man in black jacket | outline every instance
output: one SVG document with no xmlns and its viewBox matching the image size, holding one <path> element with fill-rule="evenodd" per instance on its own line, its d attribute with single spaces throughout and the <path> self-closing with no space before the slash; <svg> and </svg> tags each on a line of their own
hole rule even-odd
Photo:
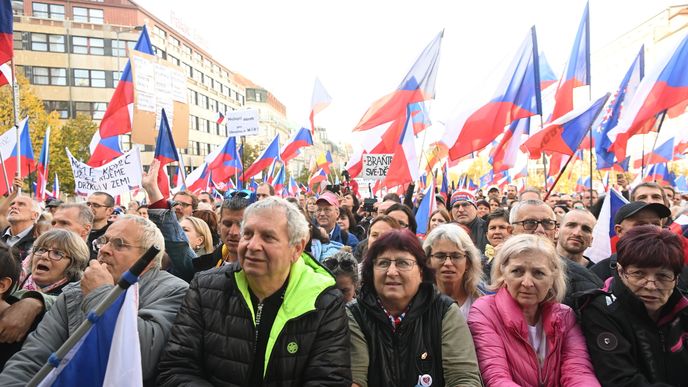
<svg viewBox="0 0 688 387">
<path fill-rule="evenodd" d="M 539 235 L 551 240 L 554 244 L 557 231 L 557 224 L 555 215 L 551 207 L 541 200 L 527 200 L 513 205 L 510 215 L 510 222 L 512 226 L 512 234 L 516 235 L 524 233 Z M 581 265 L 570 260 L 562 258 L 566 265 L 567 285 L 566 294 L 562 303 L 567 305 L 573 307 L 575 302 L 573 295 L 578 292 L 587 290 L 600 288 L 603 284 L 592 272 Z"/>
<path fill-rule="evenodd" d="M 485 221 L 480 218 L 477 213 L 477 207 L 475 197 L 470 193 L 466 191 L 456 191 L 451 195 L 450 202 L 450 206 L 452 219 L 464 225 L 470 229 L 470 235 L 472 240 L 480 252 L 484 251 L 487 242 Z"/>
<path fill-rule="evenodd" d="M 164 386 L 193 385 L 267 386 L 351 386 L 349 332 L 341 293 L 336 288 L 333 276 L 303 251 L 309 237 L 308 223 L 296 206 L 279 197 L 269 197 L 253 204 L 245 210 L 238 250 L 239 262 L 197 274 L 193 279 L 174 326 L 159 366 L 158 384 Z"/>
</svg>

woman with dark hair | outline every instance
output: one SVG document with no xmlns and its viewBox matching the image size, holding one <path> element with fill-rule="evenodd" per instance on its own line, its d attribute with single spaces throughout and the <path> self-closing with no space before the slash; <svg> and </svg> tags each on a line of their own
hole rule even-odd
<svg viewBox="0 0 688 387">
<path fill-rule="evenodd" d="M 489 204 L 491 212 L 492 212 L 500 208 L 502 208 L 501 202 L 498 199 L 492 198 L 489 199 Z"/>
<path fill-rule="evenodd" d="M 476 202 L 477 214 L 478 217 L 484 220 L 489 213 L 491 212 L 491 208 L 489 202 L 483 199 Z"/>
<path fill-rule="evenodd" d="M 365 237 L 365 229 L 359 226 L 351 210 L 347 207 L 341 206 L 337 223 L 339 225 L 340 229 L 353 234 L 359 239 L 357 240 L 363 240 Z"/>
<path fill-rule="evenodd" d="M 321 262 L 325 259 L 333 255 L 344 247 L 343 244 L 335 241 L 331 241 L 327 232 L 320 226 L 316 223 L 309 223 L 310 239 L 304 248 L 313 258 L 319 262 Z"/>
<path fill-rule="evenodd" d="M 687 271 L 683 266 L 684 253 L 682 239 L 673 232 L 651 225 L 633 227 L 623 234 L 617 244 L 617 266 L 613 276 L 606 281 L 603 289 L 589 291 L 579 299 L 581 322 L 598 379 L 603 385 L 624 386 L 649 386 L 688 385 L 688 300 L 677 288 L 677 281 L 680 274 Z"/>
<path fill-rule="evenodd" d="M 352 214 L 357 214 L 360 204 L 359 200 L 354 193 L 349 191 L 345 193 L 342 197 L 340 202 L 340 206 L 348 208 Z"/>
<path fill-rule="evenodd" d="M 213 247 L 218 246 L 220 242 L 219 234 L 218 230 L 219 220 L 217 215 L 214 211 L 208 210 L 197 210 L 193 212 L 192 216 L 200 219 L 204 221 L 208 225 L 212 239 L 212 243 Z"/>
<path fill-rule="evenodd" d="M 371 245 L 362 266 L 362 281 L 360 293 L 347 307 L 351 337 L 351 366 L 354 386 L 435 386 L 481 386 L 480 378 L 474 349 L 469 331 L 458 307 L 451 298 L 438 293 L 434 286 L 434 270 L 428 265 L 428 261 L 417 237 L 408 230 L 394 230 L 386 233 Z"/>
<path fill-rule="evenodd" d="M 407 206 L 399 203 L 395 203 L 388 208 L 385 212 L 385 214 L 390 216 L 398 221 L 402 228 L 406 228 L 415 234 L 417 229 L 417 224 L 412 210 Z"/>
</svg>

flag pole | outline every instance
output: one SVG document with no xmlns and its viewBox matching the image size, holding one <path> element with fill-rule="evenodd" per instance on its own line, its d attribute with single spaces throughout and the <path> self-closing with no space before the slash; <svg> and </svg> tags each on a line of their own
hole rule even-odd
<svg viewBox="0 0 688 387">
<path fill-rule="evenodd" d="M 548 178 L 547 163 L 545 154 L 543 151 L 542 156 L 543 170 L 544 182 L 544 186 L 545 192 L 549 192 L 548 188 L 548 184 L 547 182 Z M 540 115 L 540 129 L 541 131 L 544 126 L 543 117 L 544 116 Z"/>
<path fill-rule="evenodd" d="M 138 281 L 139 277 L 144 270 L 161 250 L 159 246 L 153 245 L 121 276 L 117 283 L 95 308 L 88 314 L 93 314 L 97 317 L 94 321 L 101 317 L 105 312 L 117 299 L 121 294 Z M 29 382 L 27 386 L 34 387 L 44 380 L 53 369 L 58 367 L 64 358 L 79 342 L 87 334 L 94 323 L 87 317 L 81 324 L 55 352 L 51 354 L 48 360 Z"/>
<path fill-rule="evenodd" d="M 572 156 L 567 159 L 567 160 L 562 169 L 553 183 L 552 186 L 547 192 L 543 200 L 544 201 L 546 201 L 557 184 L 570 162 L 574 157 Z"/>
<path fill-rule="evenodd" d="M 654 139 L 652 148 L 650 154 L 651 155 L 654 151 L 656 147 L 656 146 L 663 123 L 667 113 L 667 110 L 664 110 L 661 118 L 657 128 L 657 134 Z M 645 159 L 643 154 L 643 171 L 645 164 Z"/>
<path fill-rule="evenodd" d="M 3 156 L 0 150 L 0 161 L 2 168 L 2 172 L 8 196 L 10 193 L 10 186 L 6 170 Z"/>
<path fill-rule="evenodd" d="M 16 75 L 14 57 L 12 57 L 11 62 L 11 69 L 13 81 L 12 85 L 13 91 L 13 104 L 14 124 L 16 132 L 17 160 L 17 170 L 16 172 L 18 177 L 21 176 L 21 150 L 19 122 L 19 112 L 20 108 L 19 103 L 19 87 Z"/>
</svg>

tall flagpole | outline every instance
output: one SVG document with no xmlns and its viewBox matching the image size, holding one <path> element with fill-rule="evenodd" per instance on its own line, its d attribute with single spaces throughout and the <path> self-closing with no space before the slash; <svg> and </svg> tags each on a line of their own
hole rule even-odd
<svg viewBox="0 0 688 387">
<path fill-rule="evenodd" d="M 19 88 L 16 75 L 14 58 L 12 55 L 11 66 L 12 78 L 13 98 L 13 102 L 14 124 L 16 132 L 17 161 L 17 169 L 16 171 L 17 177 L 21 176 L 21 150 L 19 122 Z M 21 188 L 19 188 L 19 192 L 21 192 Z"/>
</svg>

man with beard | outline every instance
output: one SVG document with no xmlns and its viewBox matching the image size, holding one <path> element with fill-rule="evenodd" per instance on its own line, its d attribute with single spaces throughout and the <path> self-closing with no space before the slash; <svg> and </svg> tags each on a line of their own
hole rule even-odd
<svg viewBox="0 0 688 387">
<path fill-rule="evenodd" d="M 595 264 L 582 254 L 591 245 L 593 237 L 593 229 L 596 223 L 594 216 L 588 210 L 573 209 L 564 216 L 559 231 L 559 235 L 556 248 L 557 252 L 561 257 L 577 263 L 588 269 Z"/>
</svg>

